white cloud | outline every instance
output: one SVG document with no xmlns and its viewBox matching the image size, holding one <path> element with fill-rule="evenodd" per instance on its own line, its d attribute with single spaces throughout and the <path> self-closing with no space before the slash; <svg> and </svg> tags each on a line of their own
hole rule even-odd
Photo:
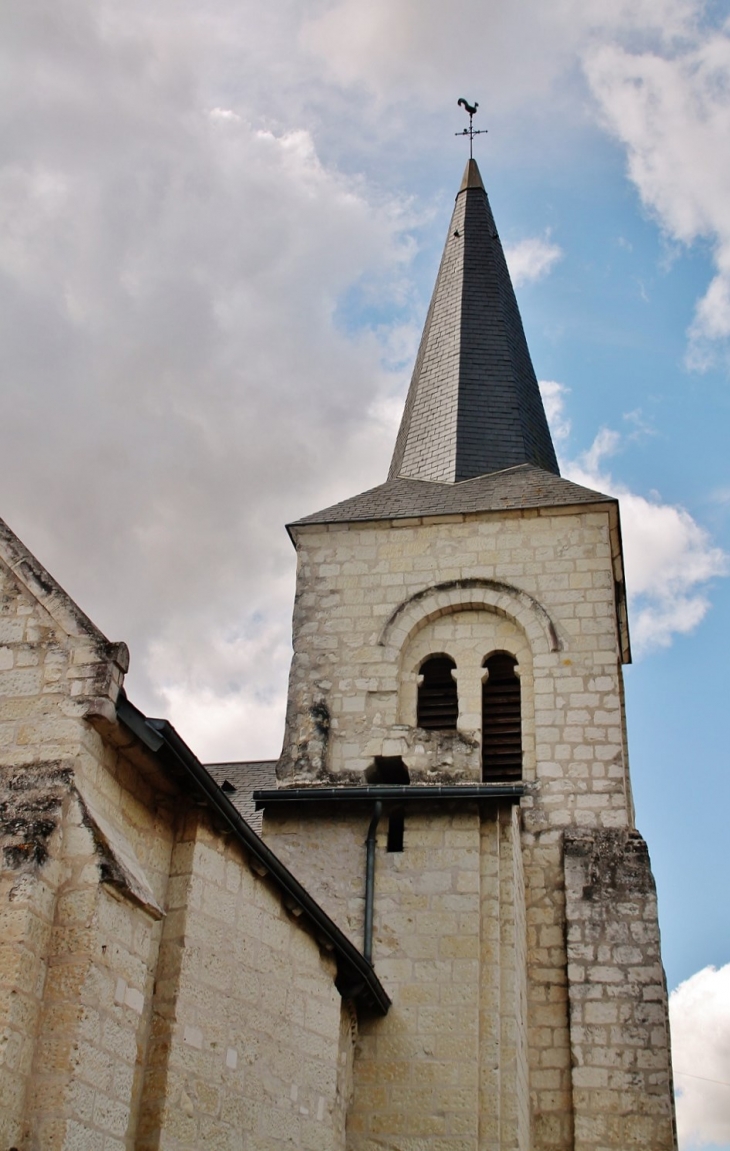
<svg viewBox="0 0 730 1151">
<path fill-rule="evenodd" d="M 418 100 L 419 107 L 438 108 L 456 100 L 455 92 L 468 98 L 479 94 L 490 115 L 518 102 L 537 108 L 536 97 L 547 94 L 596 36 L 667 42 L 690 28 L 702 6 L 699 0 L 555 0 L 549 5 L 537 0 L 523 0 L 509 6 L 494 0 L 453 0 L 447 7 L 439 0 L 337 0 L 315 5 L 302 30 L 302 42 L 323 61 L 333 79 L 346 86 L 356 85 L 372 93 L 380 103 Z"/>
<path fill-rule="evenodd" d="M 220 29 L 193 5 L 163 29 L 132 3 L 121 28 L 110 22 L 115 7 L 78 2 L 72 29 L 48 7 L 42 29 L 20 10 L 6 62 L 15 76 L 12 124 L 6 102 L 0 109 L 0 217 L 9 239 L 0 252 L 0 324 L 4 361 L 0 447 L 1 513 L 106 632 L 131 644 L 130 693 L 145 710 L 166 713 L 204 756 L 278 755 L 288 660 L 295 555 L 283 523 L 369 484 L 388 469 L 391 394 L 401 375 L 382 369 L 382 352 L 395 356 L 399 328 L 347 333 L 334 321 L 337 303 L 362 283 L 386 303 L 411 259 L 406 206 L 321 162 L 309 131 L 252 128 L 241 90 L 236 103 L 207 94 L 190 47 L 215 55 Z"/>
<path fill-rule="evenodd" d="M 504 244 L 505 255 L 514 284 L 518 286 L 536 281 L 544 277 L 563 256 L 562 249 L 557 245 L 539 237 L 530 237 L 513 244 Z"/>
<path fill-rule="evenodd" d="M 547 417 L 554 440 L 561 444 L 569 437 L 571 429 L 571 422 L 565 412 L 566 400 L 570 390 L 564 385 L 555 381 L 538 381 Z"/>
<path fill-rule="evenodd" d="M 490 148 L 506 149 L 505 129 L 511 115 L 520 115 L 520 136 L 525 146 L 536 146 L 547 116 L 575 125 L 591 114 L 619 140 L 627 152 L 629 177 L 668 238 L 688 245 L 703 239 L 711 248 L 716 272 L 697 305 L 689 331 L 688 365 L 703 368 L 713 361 L 718 340 L 730 341 L 730 62 L 730 22 L 723 25 L 704 0 L 557 0 L 550 4 L 530 0 L 508 5 L 491 0 L 456 0 L 447 7 L 438 0 L 332 0 L 314 5 L 302 24 L 301 42 L 320 63 L 332 84 L 357 93 L 378 120 L 379 131 L 405 136 L 412 121 L 414 104 L 430 112 L 437 131 L 460 122 L 454 94 L 481 98 L 478 124 L 491 129 Z M 590 112 L 575 79 L 582 69 L 596 102 Z"/>
<path fill-rule="evenodd" d="M 217 107 L 210 110 L 210 117 L 215 120 L 240 122 L 241 117 L 231 109 L 226 109 Z"/>
<path fill-rule="evenodd" d="M 716 274 L 697 306 L 690 332 L 689 363 L 702 368 L 712 359 L 711 342 L 730 338 L 730 150 L 726 144 L 730 135 L 730 23 L 721 29 L 695 30 L 688 47 L 675 52 L 632 52 L 612 43 L 593 49 L 586 57 L 586 72 L 606 125 L 628 150 L 628 172 L 646 206 L 655 216 L 668 237 L 685 245 L 702 238 L 711 244 Z"/>
<path fill-rule="evenodd" d="M 615 480 L 606 468 L 606 460 L 619 451 L 623 438 L 615 431 L 605 428 L 599 431 L 589 449 L 574 459 L 561 461 L 561 469 L 567 477 L 585 486 L 619 498 L 633 650 L 638 655 L 655 648 L 669 646 L 676 635 L 691 633 L 709 611 L 708 587 L 711 580 L 728 574 L 728 556 L 714 545 L 709 533 L 682 507 L 664 503 L 657 496 L 647 497 L 633 492 L 625 485 Z M 566 428 L 565 405 L 566 387 L 551 381 L 541 384 L 548 418 L 559 446 L 565 451 Z"/>
<path fill-rule="evenodd" d="M 183 730 L 187 741 L 210 762 L 222 762 L 234 753 L 240 758 L 245 737 L 245 759 L 276 757 L 280 748 L 283 726 L 283 695 L 291 657 L 289 607 L 293 597 L 293 578 L 286 581 L 282 602 L 274 601 L 268 614 L 248 619 L 237 635 L 220 630 L 203 643 L 197 629 L 184 647 L 175 635 L 159 635 L 149 649 L 149 671 L 164 702 L 164 714 Z"/>
<path fill-rule="evenodd" d="M 710 1145 L 726 1145 L 730 1143 L 730 964 L 718 969 L 708 966 L 682 983 L 671 993 L 669 1003 L 675 1083 L 677 1094 L 677 1119 L 680 1148 L 698 1148 Z"/>
</svg>

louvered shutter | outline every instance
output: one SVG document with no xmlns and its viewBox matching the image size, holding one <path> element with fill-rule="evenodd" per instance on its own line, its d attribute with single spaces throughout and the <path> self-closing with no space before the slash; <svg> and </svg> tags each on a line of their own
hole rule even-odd
<svg viewBox="0 0 730 1151">
<path fill-rule="evenodd" d="M 427 660 L 420 669 L 423 680 L 418 690 L 417 724 L 422 728 L 432 730 L 453 730 L 457 727 L 458 709 L 457 686 L 451 674 L 456 665 L 453 660 L 445 656 L 435 656 Z"/>
<path fill-rule="evenodd" d="M 488 678 L 483 686 L 482 701 L 482 751 L 483 781 L 488 782 L 506 780 L 519 780 L 522 776 L 522 750 L 520 681 L 515 672 L 516 659 L 505 653 L 497 653 L 489 658 L 485 665 L 489 673 Z"/>
</svg>

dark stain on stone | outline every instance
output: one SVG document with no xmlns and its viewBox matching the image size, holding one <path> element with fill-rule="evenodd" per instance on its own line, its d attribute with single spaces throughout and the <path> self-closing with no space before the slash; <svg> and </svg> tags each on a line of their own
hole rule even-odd
<svg viewBox="0 0 730 1151">
<path fill-rule="evenodd" d="M 329 737 L 330 725 L 331 721 L 329 711 L 325 703 L 321 701 L 310 706 L 309 710 L 309 714 L 313 721 L 316 730 L 326 744 Z"/>
<path fill-rule="evenodd" d="M 61 808 L 73 777 L 72 767 L 61 761 L 41 761 L 0 773 L 0 840 L 5 866 L 13 870 L 26 870 L 44 863 L 48 855 L 47 844 L 59 821 Z"/>
<path fill-rule="evenodd" d="M 281 779 L 293 775 L 321 779 L 327 774 L 327 759 L 331 722 L 330 712 L 324 700 L 320 699 L 315 701 L 306 708 L 305 719 L 301 736 L 296 745 L 293 757 L 285 751 L 277 764 L 277 776 Z"/>
<path fill-rule="evenodd" d="M 622 829 L 594 829 L 588 830 L 567 830 L 564 837 L 564 848 L 566 856 L 583 857 L 587 882 L 582 886 L 582 898 L 586 901 L 601 901 L 618 893 L 655 894 L 655 887 L 646 843 L 637 831 Z"/>
</svg>

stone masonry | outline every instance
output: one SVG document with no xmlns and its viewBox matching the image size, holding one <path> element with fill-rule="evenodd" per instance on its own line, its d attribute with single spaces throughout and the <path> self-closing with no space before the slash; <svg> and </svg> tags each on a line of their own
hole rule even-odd
<svg viewBox="0 0 730 1151">
<path fill-rule="evenodd" d="M 539 786 L 540 802 L 531 817 L 531 825 L 562 827 L 579 817 L 588 826 L 626 826 L 632 817 L 626 761 L 620 661 L 617 654 L 615 572 L 610 509 L 542 509 L 391 521 L 384 523 L 293 527 L 298 549 L 298 589 L 294 620 L 294 653 L 285 744 L 278 770 L 283 785 L 320 781 L 361 782 L 375 755 L 402 755 L 414 778 L 435 782 L 480 777 L 479 748 L 462 751 L 461 763 L 420 765 L 419 748 L 426 736 L 415 728 L 415 697 L 418 667 L 430 643 L 456 660 L 460 702 L 459 735 L 480 735 L 482 660 L 494 650 L 511 650 L 518 658 L 522 690 L 526 780 Z M 328 717 L 322 733 L 310 716 L 315 707 Z M 325 746 L 327 770 L 309 766 Z"/>
<path fill-rule="evenodd" d="M 406 807 L 403 854 L 389 854 L 381 833 L 376 878 L 374 961 L 394 1000 L 389 1017 L 363 1027 L 354 1065 L 355 1096 L 348 1123 L 349 1146 L 357 1151 L 488 1148 L 626 1150 L 635 1143 L 666 1151 L 674 1147 L 667 1037 L 652 1025 L 653 1013 L 667 1010 L 660 975 L 652 976 L 650 1011 L 627 992 L 622 1012 L 636 1045 L 659 1043 L 651 1085 L 660 1115 L 646 1144 L 645 1077 L 627 1074 L 622 1082 L 621 1123 L 605 1123 L 598 1142 L 585 1142 L 588 1121 L 618 1104 L 601 1093 L 600 1076 L 579 1067 L 616 1060 L 617 1033 L 594 1033 L 607 1047 L 589 1052 L 576 1038 L 574 966 L 568 952 L 576 927 L 566 915 L 565 845 L 571 836 L 595 834 L 598 846 L 630 833 L 633 825 L 623 702 L 621 620 L 615 587 L 622 573 L 615 504 L 604 500 L 594 504 L 379 521 L 293 525 L 299 565 L 286 743 L 278 767 L 280 788 L 364 785 L 378 756 L 401 756 L 414 786 L 469 783 L 480 779 L 481 695 L 485 657 L 498 650 L 516 657 L 521 684 L 524 794 L 514 813 L 510 879 L 498 882 L 506 841 L 489 830 L 501 825 L 494 803 Z M 314 808 L 293 805 L 266 809 L 263 833 L 355 940 L 361 939 L 363 843 L 370 812 L 345 803 Z M 452 734 L 425 732 L 415 726 L 419 666 L 433 653 L 448 654 L 456 664 L 460 719 Z M 656 905 L 643 903 L 638 911 L 646 937 L 636 964 L 657 965 Z M 611 955 L 613 978 L 620 987 L 627 977 L 619 953 Z M 609 888 L 599 899 L 610 919 L 615 894 Z M 488 937 L 494 929 L 504 940 L 498 951 Z"/>
<path fill-rule="evenodd" d="M 196 1151 L 203 1144 L 228 1151 L 268 1151 L 293 1146 L 319 1151 L 342 1151 L 357 1021 L 354 1005 L 337 994 L 333 950 L 271 877 L 142 743 L 115 716 L 125 651 L 105 639 L 0 523 L 0 848 L 0 1148 L 32 1151 Z"/>
<path fill-rule="evenodd" d="M 604 831 L 577 829 L 565 833 L 566 912 L 574 1099 L 576 1116 L 575 1151 L 598 1151 L 605 1146 L 671 1147 L 676 1137 L 666 1086 L 671 1080 L 668 1033 L 666 988 L 660 953 L 655 890 L 646 844 L 635 831 Z M 644 1099 L 642 1116 L 635 1116 L 629 1099 L 637 1089 Z"/>
</svg>

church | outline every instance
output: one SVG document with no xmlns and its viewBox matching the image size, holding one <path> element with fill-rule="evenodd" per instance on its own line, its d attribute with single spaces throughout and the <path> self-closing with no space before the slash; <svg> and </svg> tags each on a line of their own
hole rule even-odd
<svg viewBox="0 0 730 1151">
<path fill-rule="evenodd" d="M 108 640 L 0 520 L 0 1151 L 677 1151 L 666 988 L 661 958 L 655 887 L 646 845 L 635 825 L 629 770 L 622 672 L 630 652 L 618 501 L 561 477 L 505 258 L 477 164 L 470 158 L 458 193 L 388 475 L 381 485 L 287 526 L 298 559 L 292 659 L 282 754 L 276 762 L 203 765 L 167 720 L 145 716 L 125 694 L 128 648 Z"/>
</svg>

